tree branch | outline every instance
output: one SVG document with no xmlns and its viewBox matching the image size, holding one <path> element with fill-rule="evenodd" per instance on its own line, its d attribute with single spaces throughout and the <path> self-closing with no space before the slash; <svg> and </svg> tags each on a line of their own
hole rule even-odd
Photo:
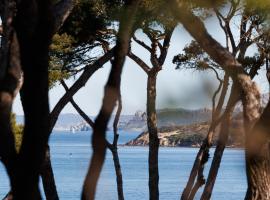
<svg viewBox="0 0 270 200">
<path fill-rule="evenodd" d="M 78 91 L 83 87 L 91 76 L 107 62 L 113 57 L 113 53 L 115 48 L 113 48 L 107 53 L 101 57 L 95 62 L 92 64 L 87 66 L 84 71 L 74 84 L 69 89 L 58 102 L 50 114 L 50 126 L 49 128 L 50 132 L 51 132 L 57 120 L 60 113 L 65 106 L 71 99 L 74 95 Z"/>
<path fill-rule="evenodd" d="M 170 41 L 174 30 L 174 25 L 172 29 L 171 27 L 170 29 L 165 31 L 165 37 L 163 43 L 163 44 L 160 50 L 161 52 L 159 58 L 158 57 L 159 65 L 161 65 L 161 67 L 164 63 L 167 56 L 168 50 L 170 45 Z"/>
<path fill-rule="evenodd" d="M 94 123 L 89 116 L 87 116 L 85 112 L 80 108 L 74 100 L 75 99 L 71 98 L 70 102 L 75 109 L 78 113 L 92 128 L 94 127 Z M 61 80 L 60 82 L 62 86 L 63 86 L 66 91 L 67 93 L 69 89 L 64 81 L 65 80 Z"/>
<path fill-rule="evenodd" d="M 54 24 L 54 28 L 53 29 L 55 34 L 57 32 L 59 28 L 63 25 L 64 22 L 70 14 L 75 5 L 77 1 L 75 0 L 62 0 L 60 1 L 54 5 L 53 10 Z"/>
<path fill-rule="evenodd" d="M 135 62 L 148 74 L 150 72 L 151 68 L 142 60 L 137 56 L 130 51 L 132 50 L 130 50 L 127 55 L 128 55 L 129 59 L 130 58 Z"/>
<path fill-rule="evenodd" d="M 142 41 L 138 39 L 134 34 L 132 38 L 136 43 L 137 43 L 143 47 L 151 53 L 151 48 Z"/>
</svg>

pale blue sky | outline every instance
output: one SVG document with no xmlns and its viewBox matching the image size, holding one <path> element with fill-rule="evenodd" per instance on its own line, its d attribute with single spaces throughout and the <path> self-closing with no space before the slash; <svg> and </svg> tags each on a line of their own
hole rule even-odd
<svg viewBox="0 0 270 200">
<path fill-rule="evenodd" d="M 179 107 L 191 109 L 203 108 L 211 106 L 211 97 L 206 94 L 203 90 L 204 84 L 210 82 L 215 89 L 217 81 L 216 80 L 214 75 L 211 71 L 207 72 L 196 72 L 179 70 L 175 70 L 175 66 L 172 62 L 173 57 L 177 54 L 182 51 L 183 47 L 190 42 L 192 38 L 190 36 L 181 26 L 178 26 L 174 32 L 166 61 L 162 70 L 159 74 L 157 80 L 157 108 L 179 108 Z M 145 110 L 146 100 L 146 95 L 147 77 L 144 71 L 131 60 L 127 58 L 122 76 L 122 82 L 123 114 L 133 114 L 138 110 Z M 98 112 L 101 105 L 103 94 L 103 89 L 107 79 L 110 68 L 110 64 L 106 64 L 103 68 L 97 71 L 90 79 L 84 88 L 81 89 L 74 97 L 75 100 L 87 114 L 95 116 Z M 207 23 L 208 30 L 213 36 L 215 38 L 224 45 L 224 34 L 218 25 L 216 20 L 210 19 Z M 50 104 L 52 108 L 64 93 L 62 86 L 58 86 L 50 91 Z M 147 63 L 149 63 L 149 53 L 134 42 L 132 48 L 133 52 Z M 264 93 L 268 91 L 268 85 L 263 73 L 255 79 L 258 82 Z M 13 111 L 18 114 L 23 114 L 19 98 L 17 97 L 13 107 Z M 76 113 L 76 112 L 69 103 L 61 113 Z M 138 32 L 137 35 L 138 38 L 147 42 L 146 38 L 142 33 Z M 75 81 L 71 80 L 67 82 L 70 85 Z"/>
</svg>

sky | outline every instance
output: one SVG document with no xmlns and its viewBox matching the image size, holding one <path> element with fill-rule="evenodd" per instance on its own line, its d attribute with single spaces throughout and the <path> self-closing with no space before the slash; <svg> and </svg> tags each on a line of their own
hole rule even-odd
<svg viewBox="0 0 270 200">
<path fill-rule="evenodd" d="M 183 48 L 193 39 L 184 29 L 180 24 L 175 30 L 171 39 L 171 43 L 165 63 L 157 78 L 157 109 L 170 108 L 183 108 L 187 109 L 210 108 L 211 106 L 211 95 L 204 92 L 204 86 L 210 84 L 213 89 L 217 88 L 217 82 L 215 76 L 212 71 L 202 72 L 197 72 L 189 70 L 176 70 L 172 60 L 175 55 L 182 52 Z M 123 107 L 122 114 L 134 114 L 137 110 L 145 111 L 146 107 L 146 97 L 147 77 L 144 71 L 135 63 L 131 59 L 127 58 L 124 67 L 122 78 L 121 91 L 122 95 Z M 74 97 L 74 99 L 78 104 L 88 115 L 95 116 L 97 115 L 100 109 L 103 96 L 104 86 L 107 80 L 111 65 L 107 63 L 104 67 L 99 70 L 90 78 L 88 82 Z M 224 34 L 220 28 L 219 28 L 217 20 L 213 19 L 206 20 L 206 25 L 210 34 L 222 44 L 225 44 Z M 50 107 L 51 110 L 64 93 L 62 86 L 57 86 L 50 91 Z M 132 51 L 143 60 L 150 65 L 149 56 L 148 52 L 134 42 L 132 42 Z M 254 80 L 260 84 L 262 94 L 268 92 L 268 83 L 262 70 L 257 78 Z M 13 112 L 19 115 L 23 115 L 23 112 L 19 96 L 15 100 L 13 108 Z M 76 113 L 75 109 L 69 104 L 63 109 L 62 113 Z M 137 38 L 147 43 L 150 43 L 142 32 L 138 31 L 136 33 Z M 75 80 L 72 78 L 67 83 L 70 87 Z"/>
</svg>

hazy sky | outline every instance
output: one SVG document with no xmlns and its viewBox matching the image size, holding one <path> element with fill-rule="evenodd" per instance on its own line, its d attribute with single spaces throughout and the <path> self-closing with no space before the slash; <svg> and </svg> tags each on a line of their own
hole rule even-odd
<svg viewBox="0 0 270 200">
<path fill-rule="evenodd" d="M 159 74 L 157 80 L 157 108 L 179 108 L 179 107 L 191 109 L 202 108 L 211 106 L 211 97 L 204 92 L 203 88 L 206 83 L 211 84 L 215 88 L 217 83 L 214 75 L 211 71 L 205 72 L 196 72 L 180 70 L 175 70 L 175 66 L 172 62 L 173 57 L 182 51 L 183 47 L 190 42 L 192 38 L 190 36 L 181 26 L 178 26 L 174 32 L 166 61 L 162 70 Z M 127 58 L 122 76 L 122 84 L 121 88 L 123 101 L 123 114 L 133 114 L 138 110 L 145 110 L 146 100 L 146 95 L 147 77 L 144 71 L 131 60 Z M 107 80 L 108 74 L 110 70 L 110 64 L 106 64 L 103 68 L 97 71 L 90 79 L 84 88 L 83 88 L 75 95 L 74 99 L 88 115 L 96 115 L 100 108 L 102 100 L 104 86 Z M 207 23 L 208 30 L 213 36 L 215 38 L 224 45 L 224 34 L 218 25 L 216 20 L 210 19 Z M 59 85 L 50 91 L 50 106 L 52 108 L 64 93 L 64 89 Z M 135 43 L 133 41 L 132 46 L 133 52 L 147 63 L 149 64 L 149 53 Z M 259 82 L 263 92 L 268 92 L 268 85 L 263 73 L 255 79 Z M 13 111 L 18 114 L 23 114 L 19 97 L 17 97 L 13 107 Z M 69 103 L 61 113 L 77 113 Z M 138 38 L 147 42 L 147 38 L 141 33 L 137 31 L 137 36 Z M 71 80 L 67 82 L 70 86 L 75 80 Z"/>
</svg>

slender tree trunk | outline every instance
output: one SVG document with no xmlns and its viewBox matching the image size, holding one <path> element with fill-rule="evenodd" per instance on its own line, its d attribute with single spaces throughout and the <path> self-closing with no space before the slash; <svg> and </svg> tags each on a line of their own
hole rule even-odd
<svg viewBox="0 0 270 200">
<path fill-rule="evenodd" d="M 224 114 L 224 118 L 222 121 L 218 140 L 213 159 L 205 187 L 203 193 L 201 197 L 201 200 L 209 200 L 211 197 L 215 182 L 218 172 L 223 154 L 225 148 L 228 140 L 230 127 L 231 118 L 235 105 L 239 99 L 239 91 L 235 83 L 232 87 L 231 94 Z"/>
<path fill-rule="evenodd" d="M 104 163 L 106 151 L 106 131 L 108 123 L 120 93 L 121 75 L 126 56 L 128 51 L 131 35 L 133 31 L 133 25 L 137 10 L 140 1 L 127 1 L 127 7 L 124 14 L 121 19 L 119 31 L 116 44 L 115 54 L 111 70 L 108 81 L 105 87 L 104 96 L 102 106 L 100 112 L 96 118 L 93 130 L 92 139 L 92 143 L 93 153 L 90 164 L 88 172 L 84 182 L 83 190 L 82 195 L 82 200 L 91 200 L 95 199 L 95 195 L 97 183 Z M 130 20 L 125 20 L 128 15 Z"/>
<path fill-rule="evenodd" d="M 110 149 L 112 153 L 114 165 L 116 176 L 117 188 L 118 196 L 118 200 L 124 200 L 123 183 L 122 173 L 119 157 L 117 146 L 116 148 L 112 148 L 112 150 L 110 147 Z"/>
<path fill-rule="evenodd" d="M 119 158 L 118 149 L 118 145 L 117 147 L 119 135 L 118 132 L 118 125 L 122 109 L 122 102 L 121 91 L 118 97 L 118 106 L 114 121 L 113 126 L 114 133 L 114 137 L 112 145 L 109 145 L 109 149 L 111 150 L 113 158 L 116 175 L 117 188 L 118 194 L 118 199 L 120 200 L 124 200 L 123 183 L 122 172 Z"/>
<path fill-rule="evenodd" d="M 158 200 L 159 198 L 159 177 L 158 162 L 159 140 L 158 135 L 157 124 L 156 103 L 156 79 L 157 73 L 153 73 L 152 75 L 151 71 L 148 75 L 147 90 L 147 123 L 149 135 L 149 156 L 148 160 L 149 168 L 149 188 L 150 200 Z"/>
<path fill-rule="evenodd" d="M 59 199 L 55 182 L 54 175 L 52 167 L 50 153 L 50 149 L 48 145 L 47 148 L 44 162 L 43 163 L 41 169 L 41 173 L 40 173 L 42 180 L 44 190 L 45 194 L 47 200 L 57 200 Z"/>
<path fill-rule="evenodd" d="M 205 184 L 205 179 L 203 173 L 205 164 L 206 164 L 209 158 L 209 149 L 210 149 L 212 145 L 212 141 L 215 130 L 222 120 L 223 116 L 220 116 L 224 102 L 226 94 L 227 94 L 229 78 L 226 74 L 223 83 L 223 87 L 221 93 L 218 103 L 217 107 L 213 106 L 214 111 L 212 115 L 212 121 L 208 131 L 208 133 L 202 144 L 194 162 L 187 184 L 182 194 L 181 199 L 181 200 L 185 200 L 189 199 L 190 200 L 194 199 L 195 196 L 198 190 L 201 186 Z M 197 176 L 197 180 L 195 184 L 194 183 Z M 215 103 L 212 104 L 215 105 Z"/>
</svg>

